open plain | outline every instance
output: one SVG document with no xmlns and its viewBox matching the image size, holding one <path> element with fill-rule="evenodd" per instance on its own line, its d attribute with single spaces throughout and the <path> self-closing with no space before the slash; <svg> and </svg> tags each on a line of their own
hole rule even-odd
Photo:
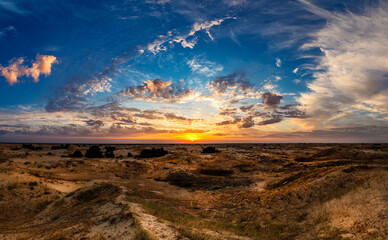
<svg viewBox="0 0 388 240">
<path fill-rule="evenodd" d="M 42 144 L 0 144 L 0 239 L 201 239 L 388 239 L 388 144 L 228 144 L 202 145 L 198 144 L 176 145 L 97 145 L 72 144 L 68 145 Z"/>
</svg>

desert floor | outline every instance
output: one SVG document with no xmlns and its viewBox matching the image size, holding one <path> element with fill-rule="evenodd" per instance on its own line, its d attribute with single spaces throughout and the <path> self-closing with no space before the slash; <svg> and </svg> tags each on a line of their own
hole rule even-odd
<svg viewBox="0 0 388 240">
<path fill-rule="evenodd" d="M 0 239 L 200 239 L 388 239 L 388 144 L 267 144 L 173 145 L 98 145 L 105 157 L 97 158 L 74 157 L 74 152 L 79 149 L 84 157 L 90 145 L 8 144 L 0 144 Z M 138 156 L 142 150 L 163 147 L 169 154 L 159 157 L 143 158 Z M 203 148 L 214 146 L 220 152 L 202 153 Z M 105 153 L 105 147 L 114 147 L 113 156 Z"/>
</svg>

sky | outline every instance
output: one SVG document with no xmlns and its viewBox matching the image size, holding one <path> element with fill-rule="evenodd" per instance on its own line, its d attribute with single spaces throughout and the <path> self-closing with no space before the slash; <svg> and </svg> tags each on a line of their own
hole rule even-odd
<svg viewBox="0 0 388 240">
<path fill-rule="evenodd" d="M 388 142 L 388 5 L 388 1 L 284 0 L 104 0 L 93 1 L 79 0 L 0 0 L 0 142 L 81 143 L 249 143 L 326 142 Z"/>
</svg>

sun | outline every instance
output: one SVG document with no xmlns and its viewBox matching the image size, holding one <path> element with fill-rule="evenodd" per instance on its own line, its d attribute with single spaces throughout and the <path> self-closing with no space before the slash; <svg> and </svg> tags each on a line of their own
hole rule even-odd
<svg viewBox="0 0 388 240">
<path fill-rule="evenodd" d="M 188 134 L 184 137 L 186 137 L 186 139 L 192 142 L 193 142 L 198 139 L 193 135 L 192 134 Z"/>
</svg>

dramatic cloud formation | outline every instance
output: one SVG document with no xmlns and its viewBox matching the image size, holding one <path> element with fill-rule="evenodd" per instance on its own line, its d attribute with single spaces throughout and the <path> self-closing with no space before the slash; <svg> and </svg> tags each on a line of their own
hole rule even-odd
<svg viewBox="0 0 388 240">
<path fill-rule="evenodd" d="M 193 138 L 205 141 L 266 141 L 270 139 L 313 139 L 314 135 L 327 138 L 347 135 L 364 142 L 363 137 L 356 134 L 358 130 L 371 139 L 373 134 L 380 140 L 387 140 L 388 114 L 388 5 L 387 1 L 317 1 L 309 0 L 287 1 L 248 1 L 244 0 L 194 1 L 149 0 L 145 1 L 63 1 L 58 5 L 56 1 L 43 4 L 33 4 L 28 1 L 0 0 L 0 18 L 4 24 L 0 28 L 0 77 L 6 81 L 0 81 L 0 141 L 18 141 L 42 139 L 65 139 L 69 141 L 103 141 L 108 138 L 115 142 L 131 142 L 186 141 Z M 50 75 L 49 80 L 43 81 L 43 77 Z M 38 52 L 44 55 L 29 56 Z M 19 83 L 32 82 L 27 86 Z"/>
<path fill-rule="evenodd" d="M 304 49 L 319 48 L 324 54 L 318 58 L 318 71 L 314 73 L 315 80 L 307 85 L 311 92 L 303 93 L 298 100 L 310 118 L 303 123 L 312 127 L 324 127 L 341 123 L 345 124 L 353 119 L 360 123 L 360 119 L 363 118 L 362 112 L 367 113 L 372 109 L 388 117 L 388 47 L 387 43 L 388 35 L 388 4 L 381 2 L 378 8 L 366 10 L 363 14 L 345 13 L 332 13 L 317 7 L 309 2 L 301 0 L 309 11 L 326 19 L 328 23 L 324 28 L 314 34 L 314 41 L 304 45 Z M 368 121 L 367 115 L 364 115 L 365 121 Z"/>
<path fill-rule="evenodd" d="M 262 93 L 261 98 L 264 105 L 264 109 L 269 110 L 275 110 L 279 105 L 282 99 L 284 99 L 284 97 L 276 94 L 274 93 L 268 92 L 264 92 L 266 93 Z"/>
<path fill-rule="evenodd" d="M 217 78 L 209 83 L 210 88 L 216 93 L 218 94 L 222 94 L 231 89 L 235 92 L 241 92 L 245 94 L 252 90 L 255 86 L 255 85 L 251 83 L 247 80 L 247 76 L 245 73 L 237 72 L 236 72 L 231 74 L 224 76 L 217 77 Z"/>
<path fill-rule="evenodd" d="M 24 58 L 20 58 L 14 59 L 9 61 L 9 66 L 5 67 L 0 66 L 1 75 L 5 78 L 10 85 L 18 83 L 18 78 L 25 76 L 34 78 L 34 82 L 39 82 L 39 77 L 42 73 L 46 76 L 51 75 L 51 70 L 52 64 L 57 63 L 56 57 L 49 55 L 44 55 L 36 54 L 36 60 L 33 62 L 31 67 L 24 66 L 23 64 L 25 60 Z"/>
<path fill-rule="evenodd" d="M 175 84 L 172 84 L 172 81 L 168 81 L 164 82 L 163 80 L 159 79 L 155 79 L 153 80 L 147 80 L 142 84 L 137 86 L 133 86 L 127 87 L 119 92 L 117 95 L 119 97 L 128 97 L 133 100 L 140 99 L 157 102 L 159 101 L 178 102 L 182 100 L 191 96 L 195 92 L 191 89 L 185 89 Z"/>
</svg>

